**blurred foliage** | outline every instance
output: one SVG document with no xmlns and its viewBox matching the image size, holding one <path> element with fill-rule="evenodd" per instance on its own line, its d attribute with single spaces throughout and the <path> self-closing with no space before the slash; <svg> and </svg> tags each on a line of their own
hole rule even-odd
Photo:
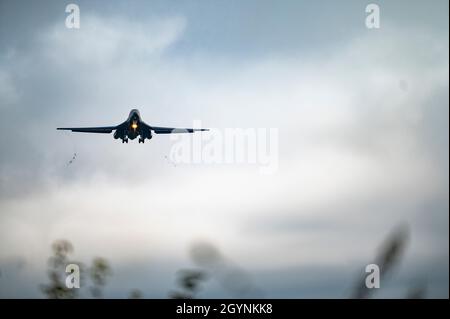
<svg viewBox="0 0 450 319">
<path fill-rule="evenodd" d="M 207 242 L 196 242 L 191 246 L 190 255 L 193 262 L 209 271 L 222 287 L 224 289 L 234 297 L 241 298 L 259 296 L 257 297 L 262 297 L 263 293 L 254 283 L 250 275 L 233 262 L 227 258 L 213 245 Z"/>
<path fill-rule="evenodd" d="M 426 296 L 426 288 L 425 284 L 418 284 L 409 291 L 406 297 L 408 299 L 424 299 Z"/>
<path fill-rule="evenodd" d="M 65 271 L 66 264 L 75 263 L 69 261 L 68 257 L 74 250 L 72 244 L 66 240 L 57 240 L 52 245 L 53 256 L 48 259 L 48 271 L 49 283 L 40 286 L 41 290 L 49 299 L 72 299 L 77 297 L 77 289 L 70 289 L 66 287 L 65 278 L 66 280 Z"/>
<path fill-rule="evenodd" d="M 203 289 L 206 282 L 211 278 L 215 280 L 235 298 L 253 298 L 262 296 L 262 292 L 256 287 L 248 274 L 228 259 L 213 245 L 207 242 L 197 242 L 190 247 L 189 254 L 196 268 L 182 269 L 176 272 L 176 284 L 177 288 L 169 293 L 169 298 L 182 299 L 192 299 L 197 297 L 199 292 Z M 73 245 L 68 240 L 57 240 L 51 246 L 53 254 L 48 258 L 48 273 L 49 283 L 40 286 L 41 290 L 48 298 L 63 299 L 78 298 L 80 289 L 70 289 L 66 287 L 65 279 L 66 279 L 65 267 L 71 263 L 79 265 L 81 279 L 83 279 L 84 267 L 81 263 L 70 261 L 69 257 L 74 251 Z M 391 271 L 400 263 L 409 240 L 409 227 L 402 225 L 394 230 L 380 247 L 373 263 L 378 264 L 380 271 L 380 281 L 382 282 Z M 91 283 L 89 289 L 93 298 L 102 298 L 104 289 L 113 272 L 109 263 L 105 258 L 95 257 L 88 269 L 89 278 Z M 367 289 L 365 281 L 367 274 L 365 273 L 358 281 L 353 291 L 352 298 L 369 298 L 376 289 Z M 406 297 L 412 299 L 420 299 L 426 296 L 426 286 L 422 283 L 414 286 L 408 291 Z M 129 294 L 130 299 L 143 299 L 143 293 L 137 289 L 132 289 Z M 82 288 L 87 286 L 82 281 Z"/>
<path fill-rule="evenodd" d="M 107 282 L 107 278 L 112 275 L 112 271 L 110 265 L 106 259 L 99 257 L 93 259 L 92 265 L 89 270 L 91 281 L 93 285 L 90 290 L 93 297 L 96 298 L 103 298 L 103 289 Z"/>
<path fill-rule="evenodd" d="M 74 252 L 74 248 L 70 241 L 64 240 L 57 240 L 51 246 L 53 254 L 48 260 L 48 273 L 49 283 L 40 286 L 41 290 L 47 298 L 54 299 L 71 299 L 79 297 L 80 290 L 87 285 L 84 274 L 86 272 L 83 264 L 75 261 L 69 260 L 69 256 Z M 103 295 L 103 289 L 107 282 L 108 277 L 112 275 L 112 270 L 107 260 L 101 257 L 93 258 L 92 266 L 88 268 L 92 286 L 89 290 L 94 298 L 101 298 Z M 81 288 L 67 288 L 66 283 L 67 274 L 65 271 L 67 264 L 75 264 L 79 266 L 80 270 L 80 284 Z"/>
<path fill-rule="evenodd" d="M 169 297 L 175 299 L 193 299 L 198 291 L 201 289 L 201 283 L 207 280 L 208 276 L 205 271 L 197 269 L 185 269 L 177 272 L 177 283 L 180 290 L 169 293 Z"/>
<path fill-rule="evenodd" d="M 168 295 L 172 298 L 178 299 L 195 298 L 201 284 L 211 277 L 217 281 L 222 287 L 225 290 L 235 297 L 248 297 L 261 296 L 262 292 L 254 285 L 250 277 L 247 273 L 225 257 L 215 246 L 207 242 L 197 242 L 192 245 L 189 251 L 191 259 L 199 268 L 192 270 L 182 270 L 177 272 L 178 279 L 177 282 L 180 289 Z"/>
<path fill-rule="evenodd" d="M 224 259 L 222 255 L 216 247 L 209 243 L 205 242 L 197 242 L 192 245 L 190 249 L 190 255 L 194 263 L 202 267 L 213 268 L 219 266 Z"/>
<path fill-rule="evenodd" d="M 143 298 L 143 294 L 140 290 L 136 289 L 134 289 L 130 292 L 129 299 L 141 299 Z"/>
</svg>

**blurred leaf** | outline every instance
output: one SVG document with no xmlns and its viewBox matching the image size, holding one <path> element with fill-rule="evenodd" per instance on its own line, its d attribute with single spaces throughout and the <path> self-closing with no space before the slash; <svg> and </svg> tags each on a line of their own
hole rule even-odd
<svg viewBox="0 0 450 319">
<path fill-rule="evenodd" d="M 134 289 L 130 292 L 129 299 L 141 299 L 143 298 L 143 294 L 140 290 L 136 289 Z"/>
</svg>

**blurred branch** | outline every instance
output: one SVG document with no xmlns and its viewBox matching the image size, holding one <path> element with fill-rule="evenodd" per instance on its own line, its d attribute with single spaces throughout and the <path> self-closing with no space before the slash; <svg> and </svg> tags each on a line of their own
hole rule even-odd
<svg viewBox="0 0 450 319">
<path fill-rule="evenodd" d="M 375 264 L 380 268 L 380 280 L 382 280 L 386 275 L 389 272 L 400 262 L 409 239 L 409 228 L 405 225 L 401 225 L 394 230 L 381 247 L 377 256 L 375 259 Z M 365 276 L 359 280 L 354 292 L 353 298 L 368 298 L 374 289 L 370 289 L 366 287 Z"/>
</svg>

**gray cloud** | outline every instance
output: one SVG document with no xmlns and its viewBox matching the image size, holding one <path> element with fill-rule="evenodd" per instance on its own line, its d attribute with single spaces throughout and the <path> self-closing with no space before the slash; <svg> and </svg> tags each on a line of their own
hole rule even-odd
<svg viewBox="0 0 450 319">
<path fill-rule="evenodd" d="M 382 29 L 372 32 L 364 28 L 364 4 L 351 1 L 338 5 L 334 2 L 313 3 L 293 1 L 277 7 L 272 1 L 217 4 L 146 2 L 108 4 L 81 0 L 81 30 L 64 29 L 64 5 L 52 1 L 43 3 L 2 2 L 0 9 L 0 150 L 0 279 L 9 284 L 0 286 L 0 297 L 40 297 L 37 285 L 45 280 L 45 264 L 52 240 L 67 237 L 75 246 L 78 258 L 85 262 L 100 254 L 109 259 L 116 272 L 106 295 L 124 297 L 123 289 L 140 288 L 147 296 L 162 297 L 172 288 L 175 270 L 187 263 L 187 245 L 197 238 L 210 238 L 250 274 L 267 293 L 267 297 L 343 297 L 352 280 L 388 232 L 401 221 L 411 226 L 411 242 L 401 267 L 380 296 L 401 297 L 415 278 L 425 278 L 430 297 L 448 297 L 448 14 L 448 2 L 382 2 Z M 261 176 L 250 166 L 203 165 L 174 167 L 165 161 L 172 142 L 167 138 L 158 136 L 147 145 L 121 145 L 108 136 L 90 136 L 56 132 L 56 126 L 109 125 L 122 121 L 131 107 L 138 107 L 147 122 L 160 125 L 189 125 L 197 118 L 207 127 L 278 127 L 280 131 L 280 168 L 276 175 Z M 225 293 L 212 283 L 202 296 L 221 296 Z M 13 266 L 18 257 L 27 265 L 19 271 Z M 66 166 L 75 151 L 78 155 L 74 165 Z"/>
</svg>

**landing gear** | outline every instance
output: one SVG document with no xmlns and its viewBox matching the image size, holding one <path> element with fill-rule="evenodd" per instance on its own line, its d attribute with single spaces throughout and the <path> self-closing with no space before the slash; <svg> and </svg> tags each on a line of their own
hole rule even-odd
<svg viewBox="0 0 450 319">
<path fill-rule="evenodd" d="M 124 137 L 122 140 L 122 143 L 128 143 L 128 137 Z"/>
<path fill-rule="evenodd" d="M 143 138 L 139 138 L 138 142 L 141 143 L 145 143 L 145 139 Z"/>
</svg>

